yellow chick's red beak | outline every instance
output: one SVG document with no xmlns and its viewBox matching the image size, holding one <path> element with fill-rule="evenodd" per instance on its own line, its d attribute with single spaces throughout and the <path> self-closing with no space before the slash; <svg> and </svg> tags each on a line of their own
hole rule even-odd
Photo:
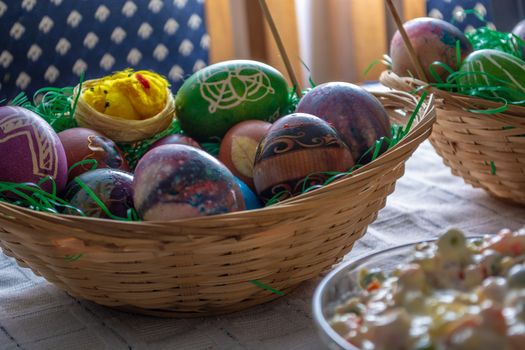
<svg viewBox="0 0 525 350">
<path fill-rule="evenodd" d="M 99 112 L 118 118 L 133 120 L 148 119 L 160 113 L 166 107 L 169 83 L 165 78 L 158 74 L 150 71 L 144 71 L 133 72 L 130 68 L 110 75 L 99 80 L 97 85 L 88 89 L 83 92 L 83 97 L 87 103 Z"/>
</svg>

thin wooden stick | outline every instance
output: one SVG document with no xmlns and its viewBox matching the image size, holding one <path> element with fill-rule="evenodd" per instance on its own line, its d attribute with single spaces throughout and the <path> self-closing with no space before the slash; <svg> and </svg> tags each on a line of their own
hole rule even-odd
<svg viewBox="0 0 525 350">
<path fill-rule="evenodd" d="M 397 27 L 409 52 L 409 56 L 416 70 L 419 79 L 428 82 L 428 80 L 424 70 L 419 60 L 412 44 L 405 29 L 404 29 L 402 21 L 397 10 L 394 5 L 392 0 L 386 0 L 387 4 L 396 24 Z"/>
<path fill-rule="evenodd" d="M 301 88 L 299 84 L 294 71 L 291 64 L 277 28 L 274 21 L 267 4 L 265 0 L 259 0 L 260 5 L 264 15 L 267 21 L 273 36 L 281 55 L 288 73 L 294 85 L 297 94 L 300 99 L 302 96 Z"/>
</svg>

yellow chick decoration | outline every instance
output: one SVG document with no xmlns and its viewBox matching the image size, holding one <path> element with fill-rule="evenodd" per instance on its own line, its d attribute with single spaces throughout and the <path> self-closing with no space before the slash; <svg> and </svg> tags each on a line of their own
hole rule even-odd
<svg viewBox="0 0 525 350">
<path fill-rule="evenodd" d="M 83 98 L 89 105 L 99 112 L 118 118 L 130 120 L 141 120 L 150 118 L 161 112 L 166 107 L 167 96 L 169 84 L 167 80 L 159 74 L 149 71 L 144 70 L 135 72 L 131 69 L 127 69 L 105 77 L 98 81 L 96 86 L 93 86 L 83 92 Z"/>
</svg>

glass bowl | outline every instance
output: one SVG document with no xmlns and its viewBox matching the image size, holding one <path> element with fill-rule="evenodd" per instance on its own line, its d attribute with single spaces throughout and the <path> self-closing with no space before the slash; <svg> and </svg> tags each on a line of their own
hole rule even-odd
<svg viewBox="0 0 525 350">
<path fill-rule="evenodd" d="M 364 268 L 370 270 L 377 268 L 388 274 L 401 264 L 406 264 L 412 259 L 415 246 L 421 243 L 433 243 L 437 239 L 432 239 L 398 246 L 377 252 L 358 259 L 349 261 L 342 264 L 325 276 L 316 289 L 313 298 L 313 316 L 321 338 L 329 349 L 338 350 L 359 350 L 334 331 L 328 321 L 334 316 L 336 307 L 353 296 L 357 296 L 362 290 L 359 286 L 359 271 Z M 480 236 L 468 237 L 469 242 L 470 241 L 484 238 Z"/>
</svg>

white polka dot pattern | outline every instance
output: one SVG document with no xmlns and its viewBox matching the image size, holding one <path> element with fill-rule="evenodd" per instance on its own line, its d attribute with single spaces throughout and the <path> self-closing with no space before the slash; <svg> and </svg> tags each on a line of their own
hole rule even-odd
<svg viewBox="0 0 525 350">
<path fill-rule="evenodd" d="M 489 0 L 427 0 L 427 12 L 430 17 L 441 19 L 450 22 L 455 25 L 461 30 L 465 32 L 468 32 L 485 25 L 494 26 L 491 22 L 493 18 L 491 14 L 493 1 Z M 486 20 L 484 21 L 480 20 L 477 16 L 478 14 Z M 474 10 L 476 14 L 472 13 Z"/>
<path fill-rule="evenodd" d="M 14 97 L 23 89 L 29 95 L 40 88 L 47 86 L 74 86 L 83 72 L 88 80 L 125 68 L 154 70 L 167 77 L 175 92 L 186 77 L 207 65 L 210 40 L 205 27 L 204 0 L 84 0 L 74 1 L 52 0 L 24 0 L 16 1 L 0 0 L 0 31 L 4 33 L 8 43 L 0 48 L 0 100 Z"/>
</svg>

